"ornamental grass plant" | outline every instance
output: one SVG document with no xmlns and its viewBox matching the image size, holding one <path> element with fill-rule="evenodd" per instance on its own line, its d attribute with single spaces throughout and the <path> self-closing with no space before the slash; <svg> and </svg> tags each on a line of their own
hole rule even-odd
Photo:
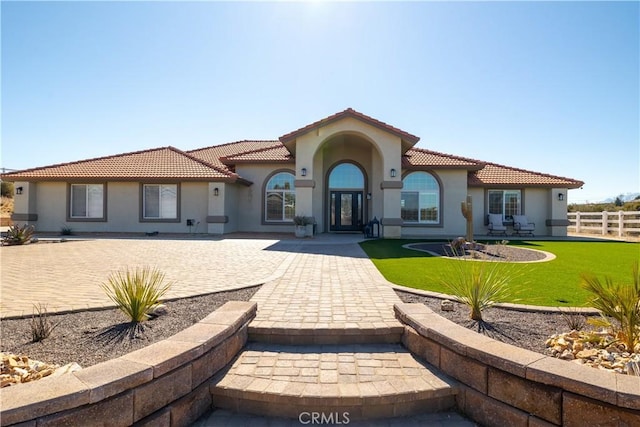
<svg viewBox="0 0 640 427">
<path fill-rule="evenodd" d="M 632 281 L 625 283 L 616 283 L 607 275 L 603 282 L 593 274 L 582 274 L 582 286 L 592 294 L 590 303 L 593 307 L 601 311 L 602 317 L 590 320 L 591 325 L 609 328 L 613 334 L 626 348 L 631 353 L 640 351 L 640 270 L 638 260 L 632 266 Z"/>
<path fill-rule="evenodd" d="M 470 310 L 470 319 L 483 323 L 482 312 L 497 303 L 506 302 L 517 302 L 517 295 L 520 288 L 514 284 L 523 279 L 525 271 L 522 265 L 503 261 L 481 261 L 464 257 L 455 252 L 453 248 L 455 259 L 449 260 L 448 268 L 441 277 L 441 282 L 449 291 L 457 301 L 468 306 Z"/>
<path fill-rule="evenodd" d="M 107 295 L 117 306 L 121 310 L 129 317 L 130 321 L 136 323 L 144 321 L 149 318 L 149 312 L 159 303 L 161 298 L 167 293 L 173 283 L 169 283 L 165 282 L 165 274 L 155 268 L 143 267 L 131 270 L 128 268 L 112 273 L 108 278 L 108 282 L 100 285 Z"/>
</svg>

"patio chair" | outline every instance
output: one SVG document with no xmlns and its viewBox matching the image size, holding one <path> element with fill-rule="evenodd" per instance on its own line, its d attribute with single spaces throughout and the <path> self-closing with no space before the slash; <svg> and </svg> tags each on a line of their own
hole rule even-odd
<svg viewBox="0 0 640 427">
<path fill-rule="evenodd" d="M 521 236 L 525 234 L 532 236 L 534 236 L 533 232 L 535 231 L 535 223 L 530 223 L 525 215 L 513 215 L 513 219 L 514 223 L 513 224 L 514 234 Z"/>
<path fill-rule="evenodd" d="M 503 223 L 502 214 L 488 214 L 488 226 L 489 230 L 488 235 L 502 235 L 506 236 L 506 232 L 507 228 Z"/>
</svg>

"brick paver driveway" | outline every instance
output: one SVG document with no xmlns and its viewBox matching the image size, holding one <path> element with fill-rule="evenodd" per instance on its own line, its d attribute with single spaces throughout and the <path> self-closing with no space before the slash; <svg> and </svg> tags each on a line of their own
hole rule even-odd
<svg viewBox="0 0 640 427">
<path fill-rule="evenodd" d="M 61 243 L 40 243 L 22 246 L 2 247 L 0 251 L 1 272 L 0 277 L 0 317 L 32 314 L 33 304 L 45 303 L 49 312 L 109 306 L 113 305 L 98 285 L 105 282 L 110 272 L 126 267 L 153 265 L 164 271 L 168 280 L 176 282 L 166 298 L 183 297 L 260 284 L 278 277 L 284 272 L 294 256 L 293 252 L 269 249 L 279 240 L 247 239 L 150 239 L 116 239 L 72 240 Z"/>
</svg>

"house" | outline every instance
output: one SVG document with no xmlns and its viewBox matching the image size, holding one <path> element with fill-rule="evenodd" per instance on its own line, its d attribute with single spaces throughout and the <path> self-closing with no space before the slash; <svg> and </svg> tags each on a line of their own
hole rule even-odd
<svg viewBox="0 0 640 427">
<path fill-rule="evenodd" d="M 567 190 L 583 186 L 581 181 L 413 147 L 419 137 L 351 109 L 347 109 L 282 136 L 278 140 L 242 141 L 189 151 L 166 147 L 25 170 L 4 174 L 2 179 L 14 182 L 16 187 L 14 222 L 33 224 L 38 231 L 59 231 L 64 225 L 78 232 L 139 232 L 224 234 L 234 232 L 292 232 L 293 215 L 312 216 L 318 232 L 360 232 L 365 224 L 374 218 L 380 219 L 383 237 L 396 238 L 404 236 L 458 236 L 464 234 L 466 223 L 459 204 L 472 195 L 475 235 L 486 235 L 488 213 L 501 214 L 506 225 L 510 225 L 513 215 L 523 214 L 536 224 L 536 235 L 565 236 L 567 228 Z"/>
</svg>

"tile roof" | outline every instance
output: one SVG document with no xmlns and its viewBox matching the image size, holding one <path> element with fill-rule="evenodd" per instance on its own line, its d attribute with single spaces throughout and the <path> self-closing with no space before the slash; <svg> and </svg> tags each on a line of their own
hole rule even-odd
<svg viewBox="0 0 640 427">
<path fill-rule="evenodd" d="M 314 129 L 342 119 L 348 117 L 352 117 L 363 121 L 371 125 L 396 135 L 414 144 L 419 141 L 420 138 L 416 136 L 366 115 L 354 110 L 351 108 L 347 108 L 347 109 L 310 124 L 280 137 L 279 140 L 285 143 L 294 139 L 299 136 L 309 132 Z"/>
<path fill-rule="evenodd" d="M 484 164 L 482 161 L 472 159 L 419 148 L 410 148 L 402 158 L 402 167 L 408 169 L 418 168 L 422 169 L 426 167 L 431 168 L 464 169 L 471 170 L 476 169 L 481 169 Z"/>
<path fill-rule="evenodd" d="M 224 169 L 229 170 L 226 164 L 221 161 L 221 159 L 247 153 L 268 149 L 277 146 L 282 147 L 282 144 L 276 140 L 243 140 L 230 143 L 202 148 L 188 151 L 187 153 L 206 162 Z"/>
<path fill-rule="evenodd" d="M 156 179 L 204 180 L 233 181 L 239 179 L 237 175 L 223 168 L 218 167 L 173 147 L 160 148 L 140 151 L 67 163 L 24 170 L 3 175 L 3 179 L 26 180 L 64 180 L 87 179 L 133 180 Z"/>
<path fill-rule="evenodd" d="M 583 181 L 577 180 L 570 178 L 541 173 L 512 167 L 491 163 L 485 163 L 484 167 L 478 171 L 469 172 L 468 179 L 468 185 L 484 187 L 496 185 L 514 187 L 546 187 L 579 188 L 584 185 Z"/>
<path fill-rule="evenodd" d="M 231 155 L 220 158 L 220 161 L 224 164 L 249 163 L 295 163 L 295 160 L 288 150 L 281 143 L 276 141 L 275 145 L 268 147 Z"/>
</svg>

